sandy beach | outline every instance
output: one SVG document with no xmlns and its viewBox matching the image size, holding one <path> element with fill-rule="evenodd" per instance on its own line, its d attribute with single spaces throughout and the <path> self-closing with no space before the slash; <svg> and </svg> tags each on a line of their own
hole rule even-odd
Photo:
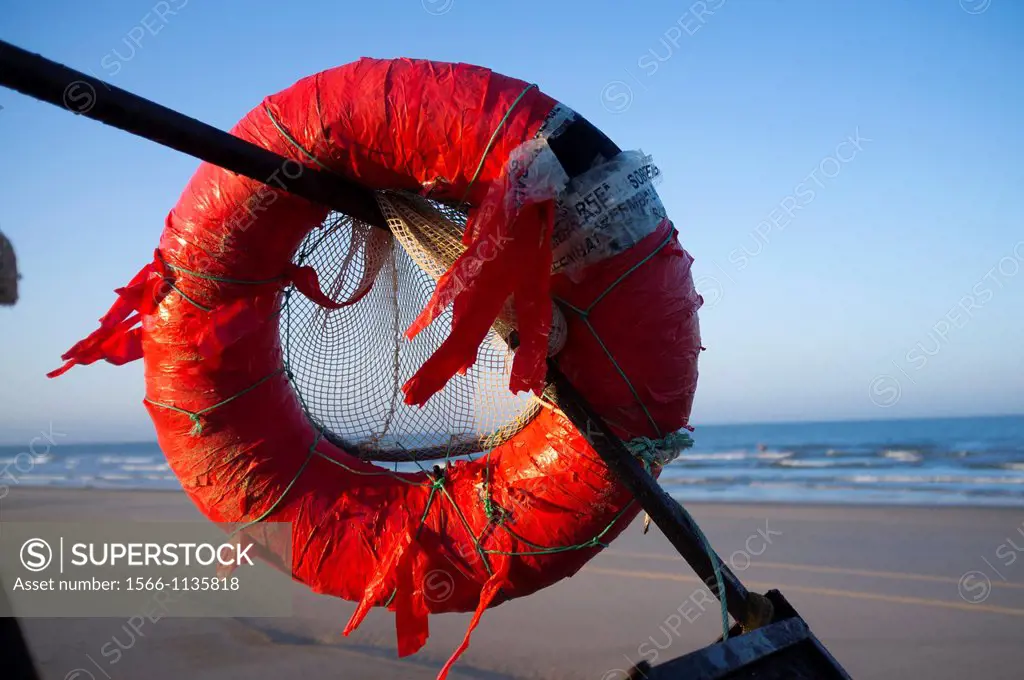
<svg viewBox="0 0 1024 680">
<path fill-rule="evenodd" d="M 1024 561 L 1007 544 L 1024 545 L 1024 511 L 995 509 L 694 504 L 689 507 L 714 545 L 750 589 L 763 591 L 776 586 L 788 597 L 823 642 L 855 678 L 1020 678 L 1024 664 L 1020 643 L 1024 617 Z M 619 680 L 631 663 L 672 659 L 712 642 L 721 627 L 719 610 L 705 599 L 701 584 L 655 528 L 643 536 L 639 522 L 576 576 L 531 597 L 509 602 L 486 614 L 467 652 L 451 677 L 481 680 L 510 678 Z M 393 615 L 375 610 L 352 637 L 340 636 L 354 605 L 308 592 L 296 583 L 292 618 L 164 619 L 145 627 L 115 665 L 97 652 L 114 634 L 127 641 L 122 619 L 32 619 L 23 623 L 44 679 L 147 678 L 152 680 L 304 677 L 373 678 L 432 678 L 463 635 L 469 615 L 433 616 L 430 641 L 420 654 L 400 660 L 395 653 Z M 199 516 L 182 493 L 165 492 L 14 489 L 2 503 L 2 521 L 145 519 L 193 519 Z"/>
</svg>

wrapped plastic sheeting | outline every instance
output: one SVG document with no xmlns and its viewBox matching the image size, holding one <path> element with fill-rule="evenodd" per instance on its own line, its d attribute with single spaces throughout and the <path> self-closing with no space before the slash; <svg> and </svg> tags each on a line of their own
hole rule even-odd
<svg viewBox="0 0 1024 680">
<path fill-rule="evenodd" d="M 276 521 L 292 524 L 292 576 L 312 589 L 360 603 L 345 632 L 354 628 L 372 606 L 394 609 L 400 654 L 414 653 L 427 640 L 427 613 L 476 611 L 470 632 L 486 607 L 534 592 L 575 573 L 631 521 L 639 509 L 580 434 L 556 409 L 545 409 L 514 437 L 475 462 L 457 461 L 440 476 L 395 472 L 372 465 L 324 440 L 306 415 L 289 379 L 278 324 L 287 283 L 315 301 L 323 294 L 313 274 L 297 271 L 291 260 L 304 236 L 323 222 L 328 210 L 282 190 L 303 166 L 322 165 L 372 189 L 404 189 L 471 206 L 467 253 L 489 235 L 508 233 L 514 244 L 496 270 L 476 269 L 465 284 L 487 300 L 482 311 L 476 298 L 451 297 L 456 313 L 492 320 L 501 309 L 484 284 L 493 283 L 527 304 L 515 308 L 519 323 L 535 327 L 521 349 L 525 358 L 519 387 L 532 390 L 546 349 L 552 292 L 565 306 L 569 330 L 558 360 L 569 378 L 623 436 L 660 437 L 688 424 L 700 342 L 690 264 L 667 218 L 630 236 L 634 241 L 577 270 L 551 275 L 551 238 L 562 181 L 553 167 L 537 193 L 517 194 L 524 164 L 508 164 L 514 152 L 534 161 L 546 158 L 545 143 L 530 141 L 559 131 L 576 115 L 531 85 L 478 67 L 425 61 L 365 59 L 311 76 L 268 98 L 235 126 L 232 133 L 293 160 L 263 185 L 206 163 L 199 168 L 168 217 L 156 258 L 122 293 L 100 330 L 66 356 L 70 364 L 143 356 L 147 389 L 146 404 L 171 467 L 196 505 L 216 522 Z M 467 354 L 456 352 L 447 370 L 464 368 Z M 431 588 L 442 573 L 446 588 Z"/>
</svg>

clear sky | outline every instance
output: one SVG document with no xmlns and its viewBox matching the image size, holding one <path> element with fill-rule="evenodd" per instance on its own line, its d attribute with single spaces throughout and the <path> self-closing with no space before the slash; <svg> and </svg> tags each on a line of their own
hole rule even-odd
<svg viewBox="0 0 1024 680">
<path fill-rule="evenodd" d="M 1024 97 L 1024 5 L 1012 0 L 821 1 L 717 0 L 671 2 L 392 0 L 369 2 L 228 2 L 128 0 L 93 3 L 37 1 L 6 6 L 0 16 L 0 37 L 226 129 L 264 97 L 311 73 L 367 56 L 407 56 L 477 63 L 532 82 L 592 120 L 622 146 L 651 153 L 665 174 L 659 190 L 696 262 L 694 273 L 707 301 L 701 320 L 705 346 L 693 423 L 1024 413 Z M 51 424 L 71 440 L 150 439 L 154 433 L 143 408 L 142 365 L 79 367 L 57 381 L 44 379 L 65 349 L 92 330 L 122 285 L 150 258 L 166 216 L 198 161 L 9 91 L 0 89 L 0 227 L 14 242 L 23 274 L 20 305 L 0 310 L 0 442 L 20 444 Z"/>
</svg>

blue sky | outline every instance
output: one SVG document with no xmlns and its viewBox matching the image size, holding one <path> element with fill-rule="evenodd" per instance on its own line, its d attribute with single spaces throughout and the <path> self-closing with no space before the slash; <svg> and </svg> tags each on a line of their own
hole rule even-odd
<svg viewBox="0 0 1024 680">
<path fill-rule="evenodd" d="M 63 3 L 39 0 L 3 10 L 0 37 L 226 129 L 264 97 L 311 73 L 365 56 L 408 56 L 477 63 L 530 81 L 591 119 L 623 147 L 652 153 L 666 177 L 658 188 L 696 262 L 694 274 L 708 302 L 701 318 L 705 346 L 693 423 L 1024 413 L 1024 187 L 1021 74 L 1024 63 L 1024 6 L 1010 0 L 941 0 L 848 2 L 724 0 L 681 2 L 496 3 L 479 0 L 383 0 L 361 3 L 203 2 L 188 0 Z M 0 310 L 0 442 L 20 443 L 51 424 L 74 440 L 145 439 L 154 436 L 143 407 L 142 365 L 79 367 L 57 381 L 44 379 L 65 349 L 92 330 L 114 294 L 151 255 L 167 215 L 198 161 L 11 92 L 0 89 L 0 147 L 5 162 L 0 190 L 0 226 L 14 242 L 23 274 L 21 304 Z"/>
</svg>

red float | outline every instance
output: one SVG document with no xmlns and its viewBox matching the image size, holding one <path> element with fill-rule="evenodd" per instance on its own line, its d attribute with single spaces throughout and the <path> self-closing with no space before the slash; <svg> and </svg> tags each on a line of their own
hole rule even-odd
<svg viewBox="0 0 1024 680">
<path fill-rule="evenodd" d="M 311 152 L 320 164 L 370 189 L 433 190 L 431 197 L 470 205 L 469 253 L 484 235 L 514 225 L 517 245 L 523 231 L 533 234 L 525 252 L 515 245 L 468 286 L 473 304 L 454 303 L 467 322 L 406 387 L 408 400 L 421 401 L 465 364 L 476 337 L 471 325 L 494 319 L 479 309 L 514 292 L 523 337 L 514 378 L 521 389 L 537 388 L 551 294 L 567 304 L 568 340 L 556 359 L 564 373 L 623 438 L 661 437 L 688 424 L 700 344 L 696 312 L 701 303 L 690 276 L 690 259 L 667 218 L 629 248 L 570 274 L 548 275 L 553 202 L 528 203 L 511 220 L 478 210 L 504 188 L 515 189 L 508 157 L 551 125 L 557 102 L 526 83 L 474 66 L 423 61 L 365 59 L 311 76 L 266 99 L 235 126 L 232 133 L 296 161 L 264 185 L 206 163 L 199 168 L 167 219 L 156 258 L 125 288 L 97 331 L 66 353 L 64 370 L 79 362 L 145 360 L 147 405 L 167 460 L 186 492 L 207 517 L 218 522 L 276 521 L 292 523 L 292 576 L 314 590 L 360 603 L 345 632 L 353 630 L 371 607 L 387 605 L 396 612 L 399 654 L 415 653 L 427 640 L 427 613 L 476 611 L 460 655 L 484 608 L 539 590 L 575 573 L 634 518 L 639 509 L 578 431 L 556 409 L 547 409 L 486 458 L 454 463 L 438 481 L 425 474 L 395 473 L 359 459 L 322 439 L 305 415 L 282 363 L 277 310 L 287 282 L 328 307 L 311 271 L 291 264 L 299 242 L 327 216 L 327 209 L 279 189 L 312 161 L 295 144 Z M 441 573 L 447 587 L 432 593 L 428 576 Z M 589 309 L 586 319 L 570 309 Z"/>
</svg>

